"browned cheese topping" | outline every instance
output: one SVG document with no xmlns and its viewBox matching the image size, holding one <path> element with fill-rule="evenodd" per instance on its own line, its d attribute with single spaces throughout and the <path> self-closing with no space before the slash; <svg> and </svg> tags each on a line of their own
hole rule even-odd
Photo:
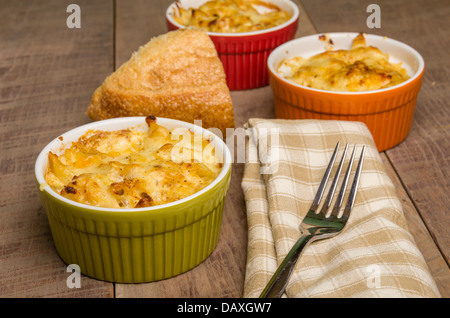
<svg viewBox="0 0 450 318">
<path fill-rule="evenodd" d="M 174 13 L 174 20 L 184 26 L 211 32 L 228 33 L 251 32 L 271 28 L 286 22 L 290 19 L 290 15 L 273 4 L 258 0 L 215 0 L 209 1 L 197 8 L 191 8 L 185 9 L 177 2 L 177 7 Z"/>
<path fill-rule="evenodd" d="M 332 91 L 354 92 L 375 90 L 390 87 L 406 81 L 409 77 L 406 70 L 402 67 L 401 63 L 397 64 L 393 64 L 389 62 L 389 55 L 372 46 L 367 46 L 363 34 L 359 34 L 353 41 L 352 46 L 350 50 L 328 50 L 324 52 L 308 58 L 304 58 L 299 56 L 283 60 L 277 68 L 277 72 L 294 83 L 313 88 Z M 327 40 L 323 35 L 320 39 L 323 41 Z M 328 39 L 330 46 L 334 45 L 330 39 Z"/>
<path fill-rule="evenodd" d="M 185 128 L 177 134 L 156 123 L 156 119 L 150 115 L 146 120 L 148 125 L 148 130 L 127 129 L 114 131 L 89 131 L 75 142 L 60 155 L 49 152 L 49 160 L 45 174 L 46 183 L 55 191 L 65 197 L 80 203 L 107 208 L 137 208 L 163 204 L 179 200 L 200 191 L 214 180 L 220 172 L 222 164 L 210 142 L 200 135 L 196 135 Z"/>
</svg>

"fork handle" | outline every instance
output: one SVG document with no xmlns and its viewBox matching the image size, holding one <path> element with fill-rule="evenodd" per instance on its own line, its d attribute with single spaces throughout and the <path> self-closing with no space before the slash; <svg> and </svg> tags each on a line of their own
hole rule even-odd
<svg viewBox="0 0 450 318">
<path fill-rule="evenodd" d="M 316 236 L 312 234 L 306 234 L 301 236 L 293 246 L 283 261 L 280 265 L 267 285 L 261 294 L 259 298 L 280 298 L 283 293 L 288 282 L 291 274 L 296 264 L 299 257 L 306 246 L 313 241 L 312 239 Z"/>
</svg>

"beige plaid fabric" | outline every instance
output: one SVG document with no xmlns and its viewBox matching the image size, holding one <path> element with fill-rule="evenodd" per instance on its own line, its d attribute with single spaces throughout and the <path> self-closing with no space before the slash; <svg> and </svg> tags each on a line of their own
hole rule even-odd
<svg viewBox="0 0 450 318">
<path fill-rule="evenodd" d="M 336 237 L 311 244 L 299 259 L 284 296 L 289 297 L 440 297 L 439 292 L 424 260 L 407 228 L 401 205 L 392 182 L 387 175 L 370 133 L 363 123 L 355 122 L 308 120 L 276 120 L 250 119 L 246 126 L 249 136 L 247 147 L 247 157 L 242 185 L 246 202 L 248 225 L 248 250 L 244 297 L 258 297 L 276 269 L 300 235 L 299 226 L 312 201 L 337 141 L 341 141 L 341 154 L 346 141 L 350 144 L 367 145 L 363 170 L 353 211 L 345 229 Z M 348 157 L 353 149 L 350 145 Z"/>
</svg>

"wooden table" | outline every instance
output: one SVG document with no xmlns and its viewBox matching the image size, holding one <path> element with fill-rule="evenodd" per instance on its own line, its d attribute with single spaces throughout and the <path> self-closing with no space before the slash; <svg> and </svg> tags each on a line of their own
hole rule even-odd
<svg viewBox="0 0 450 318">
<path fill-rule="evenodd" d="M 93 92 L 109 74 L 129 58 L 131 53 L 154 36 L 167 32 L 164 15 L 171 0 L 81 0 L 75 1 L 53 0 L 0 0 L 0 144 L 1 148 L 0 215 L 0 297 L 242 297 L 246 258 L 247 236 L 245 204 L 240 184 L 243 173 L 243 164 L 235 164 L 232 181 L 225 205 L 222 229 L 218 246 L 209 258 L 189 272 L 164 281 L 141 284 L 113 284 L 82 276 L 81 288 L 68 289 L 66 266 L 59 258 L 54 248 L 46 215 L 40 203 L 34 179 L 34 163 L 38 153 L 51 139 L 72 128 L 90 122 L 85 112 Z M 398 146 L 382 153 L 386 167 L 397 186 L 410 229 L 443 296 L 450 297 L 450 225 L 448 214 L 450 203 L 450 110 L 449 69 L 450 31 L 449 26 L 450 6 L 447 0 L 415 0 L 377 1 L 381 9 L 381 29 L 370 29 L 366 25 L 368 1 L 341 0 L 337 1 L 305 0 L 296 2 L 302 11 L 297 36 L 336 31 L 360 31 L 385 35 L 402 41 L 416 48 L 425 58 L 426 70 L 423 85 L 417 104 L 413 125 L 408 138 Z M 269 86 L 252 90 L 232 92 L 237 126 L 242 126 L 249 117 L 273 118 L 272 94 Z M 81 7 L 81 28 L 70 29 L 66 26 L 67 6 L 75 2 Z"/>
</svg>

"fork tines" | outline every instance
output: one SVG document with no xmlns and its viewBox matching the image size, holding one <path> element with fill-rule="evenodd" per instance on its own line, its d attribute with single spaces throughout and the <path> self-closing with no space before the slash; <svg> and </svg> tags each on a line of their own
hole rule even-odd
<svg viewBox="0 0 450 318">
<path fill-rule="evenodd" d="M 280 297 L 284 291 L 298 259 L 305 248 L 311 243 L 315 241 L 332 237 L 338 234 L 345 226 L 349 218 L 349 215 L 354 203 L 362 168 L 365 147 L 363 146 L 353 182 L 350 191 L 344 211 L 341 216 L 339 212 L 342 205 L 343 199 L 349 179 L 356 151 L 356 145 L 355 145 L 344 176 L 339 194 L 332 212 L 328 216 L 328 211 L 334 195 L 344 163 L 347 154 L 348 144 L 345 147 L 339 164 L 324 205 L 319 213 L 316 213 L 318 209 L 323 193 L 333 168 L 336 157 L 338 153 L 340 143 L 338 142 L 320 185 L 318 191 L 310 209 L 300 225 L 300 229 L 303 233 L 300 237 L 294 244 L 270 280 L 261 294 L 260 298 L 276 297 Z"/>
<path fill-rule="evenodd" d="M 332 215 L 338 218 L 347 217 L 353 206 L 355 199 L 361 173 L 365 150 L 365 146 L 363 146 L 360 154 L 360 158 L 358 163 L 346 205 L 343 212 L 339 213 L 341 209 L 349 180 L 356 151 L 357 145 L 354 145 L 352 153 L 344 176 L 342 181 L 340 190 L 333 209 L 330 212 L 330 209 L 344 163 L 346 158 L 348 147 L 348 142 L 343 151 L 340 162 L 337 168 L 335 175 L 324 203 L 320 211 L 324 216 L 329 217 Z M 338 142 L 334 150 L 333 154 L 320 185 L 310 210 L 317 210 L 319 206 L 335 162 L 339 150 L 340 142 Z"/>
</svg>

